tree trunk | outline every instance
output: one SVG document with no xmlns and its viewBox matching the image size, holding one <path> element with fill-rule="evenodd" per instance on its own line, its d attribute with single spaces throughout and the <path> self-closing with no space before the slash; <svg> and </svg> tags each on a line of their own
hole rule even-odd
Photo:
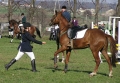
<svg viewBox="0 0 120 83">
<path fill-rule="evenodd" d="M 120 17 L 120 11 L 119 13 L 120 9 L 120 0 L 118 0 L 118 3 L 116 9 L 116 16 Z M 118 20 L 116 21 L 117 23 L 120 19 L 116 19 Z"/>
<path fill-rule="evenodd" d="M 77 0 L 74 0 L 74 7 L 73 12 L 74 10 L 73 15 L 73 17 L 76 17 L 76 13 L 77 5 Z"/>
<path fill-rule="evenodd" d="M 95 22 L 98 26 L 98 19 L 99 7 L 99 0 L 96 0 L 95 3 Z"/>
<path fill-rule="evenodd" d="M 8 0 L 8 21 L 11 20 L 12 12 L 12 2 L 15 0 Z"/>
<path fill-rule="evenodd" d="M 35 10 L 35 1 L 37 0 L 33 0 L 31 1 L 30 10 L 30 23 L 33 23 L 33 21 Z"/>
</svg>

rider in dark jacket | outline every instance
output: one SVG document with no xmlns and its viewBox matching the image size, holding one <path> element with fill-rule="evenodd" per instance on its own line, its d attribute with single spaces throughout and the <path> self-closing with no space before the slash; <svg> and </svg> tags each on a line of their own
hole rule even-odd
<svg viewBox="0 0 120 83">
<path fill-rule="evenodd" d="M 68 21 L 69 23 L 71 21 L 71 17 L 70 13 L 66 10 L 68 8 L 66 6 L 62 6 L 61 11 L 62 9 L 62 14 Z"/>
<path fill-rule="evenodd" d="M 21 19 L 22 23 L 26 23 L 26 17 L 23 12 L 22 14 L 21 12 L 22 20 Z"/>
<path fill-rule="evenodd" d="M 33 73 L 34 72 L 36 72 L 35 58 L 34 53 L 32 51 L 32 46 L 30 44 L 31 40 L 33 42 L 41 45 L 46 43 L 47 42 L 42 42 L 35 39 L 34 39 L 28 31 L 29 26 L 28 28 L 27 26 L 23 28 L 25 29 L 24 32 L 23 34 L 22 32 L 22 41 L 19 46 L 19 50 L 17 56 L 13 59 L 6 65 L 5 64 L 5 68 L 7 71 L 12 64 L 13 64 L 23 56 L 25 52 L 31 59 L 31 64 Z"/>
</svg>

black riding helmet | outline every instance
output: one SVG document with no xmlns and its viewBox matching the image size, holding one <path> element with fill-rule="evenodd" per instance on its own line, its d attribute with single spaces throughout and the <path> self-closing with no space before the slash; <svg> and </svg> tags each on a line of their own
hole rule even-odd
<svg viewBox="0 0 120 83">
<path fill-rule="evenodd" d="M 61 10 L 62 9 L 67 9 L 67 7 L 66 6 L 62 6 Z"/>
<path fill-rule="evenodd" d="M 21 16 L 25 14 L 23 13 L 21 13 Z"/>
<path fill-rule="evenodd" d="M 31 24 L 28 22 L 24 23 L 23 24 L 24 29 L 27 29 L 27 27 L 31 27 Z"/>
</svg>

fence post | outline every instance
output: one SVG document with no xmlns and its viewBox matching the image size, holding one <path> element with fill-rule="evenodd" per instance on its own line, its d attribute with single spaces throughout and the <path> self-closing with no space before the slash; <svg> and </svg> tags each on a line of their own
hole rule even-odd
<svg viewBox="0 0 120 83">
<path fill-rule="evenodd" d="M 118 50 L 116 58 L 117 58 L 117 63 L 115 64 L 120 64 L 120 21 L 118 21 L 118 44 L 115 45 L 119 48 L 116 49 Z"/>
</svg>

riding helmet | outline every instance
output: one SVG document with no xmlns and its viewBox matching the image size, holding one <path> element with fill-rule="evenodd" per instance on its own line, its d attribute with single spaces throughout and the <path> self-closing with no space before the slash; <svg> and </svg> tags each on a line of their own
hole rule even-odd
<svg viewBox="0 0 120 83">
<path fill-rule="evenodd" d="M 67 7 L 66 6 L 62 6 L 61 10 L 62 9 L 67 9 Z"/>
</svg>

